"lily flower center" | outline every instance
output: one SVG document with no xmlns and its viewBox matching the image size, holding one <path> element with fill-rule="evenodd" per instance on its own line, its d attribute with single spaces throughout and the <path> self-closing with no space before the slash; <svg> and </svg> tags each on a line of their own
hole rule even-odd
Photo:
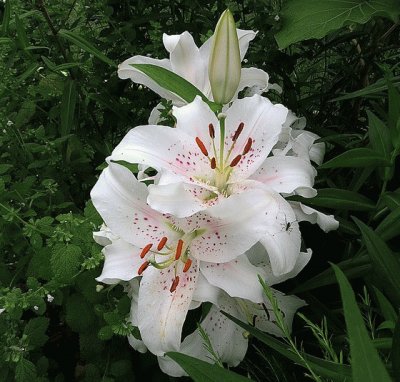
<svg viewBox="0 0 400 382">
<path fill-rule="evenodd" d="M 173 293 L 179 284 L 179 278 L 178 274 L 182 272 L 186 273 L 190 269 L 193 260 L 190 257 L 190 245 L 191 241 L 204 231 L 202 230 L 195 230 L 189 233 L 182 233 L 182 236 L 177 240 L 170 240 L 166 237 L 162 237 L 157 244 L 153 246 L 154 243 L 150 243 L 143 247 L 140 254 L 140 257 L 145 260 L 139 268 L 138 273 L 139 277 L 150 266 L 152 266 L 159 270 L 171 267 L 174 269 L 173 276 L 171 283 L 170 292 Z"/>
<path fill-rule="evenodd" d="M 232 153 L 245 126 L 243 122 L 240 123 L 237 128 L 231 139 L 231 144 L 225 154 L 225 123 L 224 119 L 221 119 L 220 126 L 221 133 L 219 145 L 216 144 L 215 139 L 215 127 L 210 123 L 208 127 L 209 133 L 211 140 L 211 147 L 212 153 L 210 154 L 202 140 L 198 137 L 195 138 L 195 141 L 202 154 L 208 158 L 211 168 L 214 172 L 212 180 L 207 179 L 207 183 L 215 186 L 221 194 L 228 196 L 228 182 L 234 168 L 244 159 L 245 155 L 249 153 L 252 147 L 253 139 L 249 137 L 240 154 L 238 154 L 232 158 Z"/>
</svg>

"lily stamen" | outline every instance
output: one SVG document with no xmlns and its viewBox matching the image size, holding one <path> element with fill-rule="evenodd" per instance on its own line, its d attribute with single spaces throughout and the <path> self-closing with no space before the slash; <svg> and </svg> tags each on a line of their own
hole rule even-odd
<svg viewBox="0 0 400 382">
<path fill-rule="evenodd" d="M 210 123 L 208 127 L 209 127 L 209 134 L 212 139 L 216 138 L 215 137 L 215 131 L 214 127 L 212 123 Z"/>
<path fill-rule="evenodd" d="M 211 169 L 215 169 L 216 167 L 216 160 L 214 156 L 211 160 L 210 165 L 211 165 Z"/>
<path fill-rule="evenodd" d="M 187 272 L 190 268 L 192 264 L 192 260 L 190 259 L 188 259 L 185 263 L 183 270 L 183 272 Z"/>
<path fill-rule="evenodd" d="M 204 156 L 208 157 L 208 152 L 204 144 L 199 137 L 196 137 L 195 142 L 196 140 L 196 143 L 203 154 Z"/>
<path fill-rule="evenodd" d="M 234 142 L 236 141 L 243 130 L 244 126 L 244 124 L 242 121 L 239 125 L 232 138 L 233 143 Z"/>
<path fill-rule="evenodd" d="M 157 250 L 160 251 L 163 249 L 167 241 L 167 237 L 163 237 L 160 241 L 157 247 Z"/>
<path fill-rule="evenodd" d="M 149 261 L 145 261 L 140 267 L 138 270 L 138 274 L 139 276 L 142 275 L 142 274 L 148 267 L 150 263 Z"/>
<path fill-rule="evenodd" d="M 242 155 L 241 154 L 237 155 L 232 161 L 231 160 L 230 167 L 235 167 L 240 161 L 242 157 Z"/>
<path fill-rule="evenodd" d="M 179 239 L 177 245 L 175 257 L 175 260 L 179 260 L 180 257 L 182 253 L 183 245 L 184 244 L 183 240 Z"/>
<path fill-rule="evenodd" d="M 243 150 L 242 154 L 243 156 L 247 154 L 250 150 L 252 146 L 253 141 L 252 138 L 248 138 L 248 140 Z"/>
<path fill-rule="evenodd" d="M 144 258 L 150 250 L 153 244 L 151 243 L 149 244 L 147 244 L 142 250 L 140 256 L 142 258 Z"/>
<path fill-rule="evenodd" d="M 176 276 L 172 283 L 170 290 L 171 293 L 173 293 L 176 289 L 179 283 L 179 276 Z"/>
</svg>

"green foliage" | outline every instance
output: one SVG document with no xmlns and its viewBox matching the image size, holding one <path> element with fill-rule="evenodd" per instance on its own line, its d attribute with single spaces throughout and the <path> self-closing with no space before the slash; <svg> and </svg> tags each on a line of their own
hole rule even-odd
<svg viewBox="0 0 400 382">
<path fill-rule="evenodd" d="M 340 220 L 339 231 L 322 236 L 316 227 L 301 222 L 305 247 L 314 249 L 311 263 L 298 277 L 282 286 L 283 291 L 293 291 L 309 302 L 300 319 L 296 319 L 293 333 L 286 332 L 285 339 L 279 340 L 244 323 L 237 323 L 258 340 L 256 349 L 250 345 L 246 360 L 237 371 L 257 381 L 302 381 L 305 374 L 329 381 L 350 380 L 352 373 L 360 372 L 361 341 L 372 355 L 378 353 L 382 361 L 375 369 L 384 374 L 382 364 L 398 380 L 400 359 L 399 286 L 400 183 L 398 175 L 400 144 L 400 94 L 398 2 L 393 0 L 371 1 L 254 0 L 194 2 L 183 0 L 135 1 L 30 1 L 13 0 L 0 3 L 0 208 L 0 381 L 89 381 L 164 380 L 153 356 L 134 353 L 125 338 L 128 334 L 140 339 L 138 331 L 129 321 L 130 302 L 121 286 L 100 286 L 95 279 L 100 273 L 103 259 L 100 246 L 93 242 L 92 232 L 100 228 L 101 220 L 89 201 L 89 193 L 108 155 L 130 128 L 146 123 L 151 109 L 160 101 L 150 90 L 117 78 L 116 65 L 135 54 L 162 58 L 168 55 L 162 45 L 162 33 L 176 34 L 189 30 L 199 45 L 210 36 L 222 11 L 229 6 L 240 28 L 260 31 L 248 50 L 243 67 L 257 66 L 269 72 L 272 82 L 282 86 L 282 95 L 270 90 L 266 96 L 287 106 L 298 115 L 306 117 L 308 129 L 320 135 L 327 148 L 325 164 L 319 168 L 316 184 L 318 196 L 312 199 L 298 198 L 303 203 L 323 209 Z M 199 373 L 227 373 L 224 369 L 176 355 L 199 379 Z M 336 275 L 327 262 L 335 262 L 352 284 L 356 299 L 345 282 L 344 311 L 338 295 Z M 180 92 L 177 78 L 152 73 L 175 91 Z M 162 116 L 166 124 L 173 125 L 170 102 L 164 102 Z M 345 328 L 343 313 L 352 319 Z M 367 356 L 367 364 L 378 359 Z M 193 99 L 196 91 L 184 96 Z M 363 333 L 353 331 L 356 324 Z"/>
</svg>

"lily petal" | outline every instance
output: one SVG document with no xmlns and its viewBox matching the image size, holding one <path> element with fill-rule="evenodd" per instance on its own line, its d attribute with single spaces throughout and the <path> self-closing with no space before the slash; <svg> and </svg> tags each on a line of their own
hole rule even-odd
<svg viewBox="0 0 400 382">
<path fill-rule="evenodd" d="M 264 71 L 260 69 L 256 68 L 241 68 L 241 78 L 238 87 L 237 93 L 241 91 L 246 88 L 256 87 L 258 90 L 256 94 L 260 94 L 268 89 L 269 81 L 269 75 Z"/>
<path fill-rule="evenodd" d="M 263 290 L 258 278 L 259 274 L 264 280 L 267 276 L 262 268 L 257 267 L 250 263 L 246 255 L 241 255 L 234 260 L 227 263 L 212 263 L 202 262 L 200 270 L 201 272 L 211 284 L 223 290 L 230 296 L 243 298 L 258 303 L 263 301 Z"/>
<path fill-rule="evenodd" d="M 332 230 L 336 230 L 339 226 L 339 222 L 335 219 L 333 215 L 327 215 L 320 212 L 299 202 L 290 202 L 290 206 L 291 205 L 296 215 L 296 219 L 300 222 L 303 221 L 307 221 L 313 224 L 317 223 L 324 232 L 328 232 Z"/>
<path fill-rule="evenodd" d="M 198 275 L 198 263 L 194 261 L 191 267 L 186 273 L 179 273 L 180 281 L 175 291 L 171 293 L 170 291 L 171 283 L 175 277 L 173 269 L 156 269 L 150 266 L 143 274 L 139 291 L 138 310 L 138 325 L 143 341 L 151 352 L 156 355 L 162 355 L 168 351 L 179 351 L 181 340 L 182 329 L 192 298 Z"/>
<path fill-rule="evenodd" d="M 102 272 L 100 276 L 95 279 L 106 284 L 115 284 L 122 280 L 123 281 L 128 281 L 138 276 L 137 271 L 143 261 L 138 254 L 140 249 L 128 243 L 121 239 L 117 239 L 111 244 L 106 246 L 102 251 L 105 257 L 105 260 Z"/>
<path fill-rule="evenodd" d="M 232 159 L 242 154 L 244 148 L 250 139 L 252 140 L 252 145 L 250 150 L 235 167 L 230 180 L 232 183 L 246 178 L 253 174 L 264 161 L 277 141 L 287 114 L 287 109 L 281 104 L 273 105 L 269 100 L 258 95 L 254 96 L 236 100 L 227 111 L 225 146 L 227 151 L 232 145 L 232 140 L 240 123 L 244 124 L 243 130 L 237 139 L 230 157 Z"/>
<path fill-rule="evenodd" d="M 264 184 L 267 188 L 276 192 L 289 194 L 294 193 L 308 198 L 315 197 L 317 192 L 313 187 L 315 177 L 317 173 L 308 160 L 289 156 L 274 156 L 266 159 L 262 165 L 251 178 Z"/>
<path fill-rule="evenodd" d="M 218 306 L 213 305 L 208 314 L 202 322 L 201 326 L 210 339 L 213 350 L 218 354 L 220 360 L 233 367 L 237 366 L 243 359 L 246 353 L 248 345 L 248 340 L 243 335 L 243 329 L 234 323 L 221 313 L 220 309 L 234 316 L 243 321 L 245 320 L 245 316 L 239 311 L 235 300 L 228 297 L 225 297 L 223 302 Z M 204 341 L 198 329 L 185 338 L 181 345 L 180 352 L 213 364 L 214 362 L 204 345 Z M 186 374 L 183 369 L 168 357 L 159 357 L 159 364 L 162 371 L 172 376 L 178 377 Z"/>
<path fill-rule="evenodd" d="M 103 171 L 91 192 L 91 197 L 95 207 L 111 231 L 129 243 L 141 248 L 150 243 L 157 242 L 164 236 L 172 237 L 173 233 L 165 224 L 165 218 L 159 213 L 150 208 L 146 202 L 148 192 L 146 185 L 137 180 L 130 170 L 116 163 L 110 163 L 108 167 Z"/>
</svg>

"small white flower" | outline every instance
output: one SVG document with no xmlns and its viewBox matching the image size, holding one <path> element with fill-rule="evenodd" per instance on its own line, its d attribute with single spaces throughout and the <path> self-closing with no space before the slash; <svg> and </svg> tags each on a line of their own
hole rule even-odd
<svg viewBox="0 0 400 382">
<path fill-rule="evenodd" d="M 98 292 L 98 293 L 102 291 L 104 288 L 104 286 L 100 284 L 99 284 L 97 285 L 96 286 L 96 292 Z"/>
<path fill-rule="evenodd" d="M 49 303 L 53 302 L 54 298 L 55 297 L 50 294 L 47 294 L 47 300 Z"/>
<path fill-rule="evenodd" d="M 13 125 L 14 123 L 10 120 L 7 121 L 7 126 L 9 126 L 9 127 Z"/>
<path fill-rule="evenodd" d="M 4 308 L 0 308 L 0 314 L 1 314 L 6 310 Z"/>
<path fill-rule="evenodd" d="M 32 308 L 36 311 L 40 310 L 38 309 L 40 308 L 36 305 Z"/>
</svg>

